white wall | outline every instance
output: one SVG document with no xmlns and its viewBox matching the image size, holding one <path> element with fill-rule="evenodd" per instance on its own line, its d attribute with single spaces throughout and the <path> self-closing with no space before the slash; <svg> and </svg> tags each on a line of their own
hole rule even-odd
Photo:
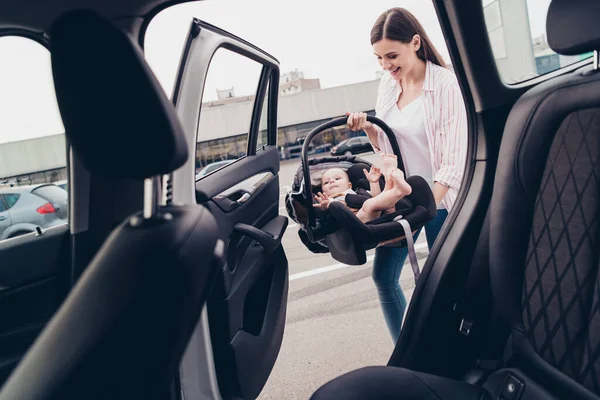
<svg viewBox="0 0 600 400">
<path fill-rule="evenodd" d="M 66 166 L 66 160 L 65 139 L 63 134 L 34 139 L 5 143 L 0 145 L 0 177 L 7 177 L 34 172 L 57 168 Z"/>
<path fill-rule="evenodd" d="M 366 111 L 374 109 L 379 81 L 374 80 L 350 85 L 317 90 L 313 90 L 291 95 L 279 97 L 278 126 L 282 127 L 324 119 L 342 116 L 345 111 Z M 0 177 L 7 177 L 66 166 L 66 157 L 64 135 L 56 135 L 36 139 L 0 144 Z M 204 108 L 201 117 L 198 141 L 204 141 L 232 136 L 248 132 L 253 104 L 253 102 L 244 102 Z"/>
</svg>

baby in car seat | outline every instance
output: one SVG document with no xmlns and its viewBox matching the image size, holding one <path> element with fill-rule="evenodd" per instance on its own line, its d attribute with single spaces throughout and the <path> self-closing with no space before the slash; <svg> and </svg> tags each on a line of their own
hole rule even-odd
<svg viewBox="0 0 600 400">
<path fill-rule="evenodd" d="M 401 199 L 412 192 L 410 185 L 405 181 L 403 172 L 397 167 L 397 157 L 393 155 L 382 154 L 382 169 L 372 165 L 369 171 L 363 170 L 370 184 L 370 190 L 364 194 L 367 198 L 360 209 L 351 209 L 362 222 L 367 222 L 380 217 L 382 212 L 386 213 L 393 212 L 395 204 Z M 314 196 L 317 203 L 313 206 L 326 211 L 332 201 L 340 201 L 346 204 L 345 199 L 347 194 L 357 194 L 352 189 L 352 184 L 347 173 L 342 168 L 330 168 L 323 173 L 321 183 L 322 192 Z M 379 180 L 382 174 L 385 178 L 385 186 L 382 192 L 379 184 Z"/>
</svg>

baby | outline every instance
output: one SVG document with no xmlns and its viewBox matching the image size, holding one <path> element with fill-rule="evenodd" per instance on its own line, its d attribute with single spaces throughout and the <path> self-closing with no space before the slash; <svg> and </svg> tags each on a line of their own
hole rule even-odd
<svg viewBox="0 0 600 400">
<path fill-rule="evenodd" d="M 397 168 L 397 159 L 395 155 L 384 155 L 382 157 L 382 168 L 371 166 L 370 171 L 363 170 L 370 184 L 370 193 L 371 197 L 367 199 L 356 213 L 356 215 L 363 223 L 380 217 L 382 212 L 393 212 L 395 204 L 401 199 L 412 192 L 410 185 L 405 181 L 403 172 Z M 314 197 L 317 202 L 314 206 L 326 211 L 332 201 L 340 201 L 344 200 L 347 194 L 355 194 L 355 192 L 351 189 L 352 185 L 346 172 L 339 168 L 330 168 L 323 173 L 322 178 L 322 191 Z M 379 185 L 379 180 L 382 174 L 385 178 L 386 184 L 382 192 Z"/>
</svg>

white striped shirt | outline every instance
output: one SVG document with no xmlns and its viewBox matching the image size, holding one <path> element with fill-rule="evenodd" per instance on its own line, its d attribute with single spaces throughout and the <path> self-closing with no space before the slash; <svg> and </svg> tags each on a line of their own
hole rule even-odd
<svg viewBox="0 0 600 400">
<path fill-rule="evenodd" d="M 458 83 L 454 73 L 447 69 L 427 61 L 425 79 L 423 83 L 422 93 L 424 97 L 425 119 L 425 130 L 429 145 L 434 181 L 448 187 L 448 191 L 441 203 L 450 212 L 458 195 L 466 163 L 468 132 L 466 109 Z M 384 118 L 391 107 L 395 107 L 402 89 L 398 81 L 393 79 L 388 72 L 381 77 L 375 111 L 377 116 L 386 122 Z M 378 140 L 380 152 L 392 153 L 391 145 L 384 132 L 379 128 Z M 394 131 L 397 138 L 402 136 L 401 132 Z"/>
</svg>

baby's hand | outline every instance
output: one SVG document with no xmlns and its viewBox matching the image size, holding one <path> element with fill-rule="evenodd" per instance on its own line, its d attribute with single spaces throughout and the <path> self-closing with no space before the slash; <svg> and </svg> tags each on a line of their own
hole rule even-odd
<svg viewBox="0 0 600 400">
<path fill-rule="evenodd" d="M 382 174 L 381 169 L 375 166 L 371 166 L 370 170 L 368 173 L 366 169 L 362 169 L 365 175 L 369 182 L 373 183 L 377 183 L 379 180 Z"/>
<path fill-rule="evenodd" d="M 319 192 L 318 194 L 314 196 L 315 200 L 319 203 L 312 205 L 316 208 L 320 208 L 322 210 L 327 210 L 331 200 L 328 196 L 329 195 Z"/>
</svg>

